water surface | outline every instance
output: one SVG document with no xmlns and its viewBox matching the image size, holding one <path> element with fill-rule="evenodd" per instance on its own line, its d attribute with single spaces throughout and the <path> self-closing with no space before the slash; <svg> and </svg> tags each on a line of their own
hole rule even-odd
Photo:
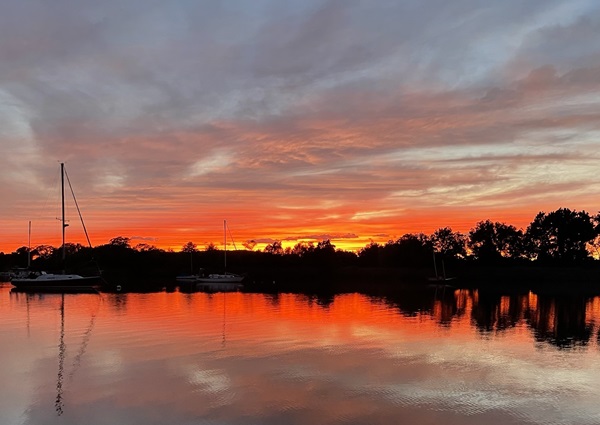
<svg viewBox="0 0 600 425">
<path fill-rule="evenodd" d="M 599 347 L 600 297 L 578 295 L 492 294 L 474 290 L 400 290 L 392 295 L 374 297 L 356 293 L 321 296 L 290 294 L 201 293 L 163 292 L 144 294 L 29 294 L 12 292 L 9 285 L 0 286 L 0 424 L 126 424 L 382 424 L 403 423 L 426 424 L 600 424 L 600 352 Z"/>
</svg>

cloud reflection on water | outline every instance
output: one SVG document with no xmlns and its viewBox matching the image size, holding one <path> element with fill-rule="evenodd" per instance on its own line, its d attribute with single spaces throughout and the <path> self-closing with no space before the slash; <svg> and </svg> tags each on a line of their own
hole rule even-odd
<svg viewBox="0 0 600 425">
<path fill-rule="evenodd" d="M 51 295 L 29 300 L 28 314 L 25 299 L 2 289 L 0 296 L 0 334 L 7 343 L 0 355 L 0 376 L 5 385 L 0 398 L 0 422 L 14 425 L 129 424 L 307 424 L 386 424 L 398 422 L 460 424 L 598 424 L 596 401 L 600 391 L 600 352 L 594 339 L 570 349 L 547 343 L 541 347 L 527 320 L 537 300 L 529 294 L 515 300 L 526 309 L 494 308 L 487 310 L 515 314 L 513 325 L 482 333 L 474 314 L 482 295 L 455 291 L 443 302 L 458 303 L 453 308 L 437 306 L 431 293 L 422 294 L 422 311 L 403 316 L 389 300 L 356 294 L 335 295 L 325 307 L 302 295 L 280 294 L 275 298 L 259 294 L 184 294 L 180 293 L 134 294 L 104 296 L 88 346 L 72 379 L 66 381 L 63 390 L 64 412 L 59 418 L 54 410 L 60 323 L 57 297 Z M 90 319 L 94 295 L 72 295 L 65 298 L 65 373 L 69 373 Z M 586 321 L 599 323 L 598 311 L 586 311 Z M 28 337 L 22 321 L 29 314 L 31 333 Z M 434 315 L 456 312 L 443 322 Z"/>
</svg>

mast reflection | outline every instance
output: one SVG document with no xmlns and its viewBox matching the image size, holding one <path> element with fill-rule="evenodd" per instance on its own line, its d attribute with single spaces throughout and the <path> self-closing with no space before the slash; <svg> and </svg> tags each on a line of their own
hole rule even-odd
<svg viewBox="0 0 600 425">
<path fill-rule="evenodd" d="M 65 321 L 64 314 L 65 310 L 64 305 L 64 294 L 61 294 L 61 303 L 60 307 L 61 323 L 60 336 L 59 341 L 58 368 L 57 385 L 56 383 L 57 394 L 55 404 L 55 408 L 58 415 L 62 415 L 64 411 L 63 390 L 64 368 L 64 364 L 66 351 L 65 336 Z"/>
</svg>

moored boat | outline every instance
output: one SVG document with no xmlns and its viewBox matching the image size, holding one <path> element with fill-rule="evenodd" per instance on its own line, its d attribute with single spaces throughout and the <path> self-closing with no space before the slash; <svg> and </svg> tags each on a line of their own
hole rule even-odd
<svg viewBox="0 0 600 425">
<path fill-rule="evenodd" d="M 433 255 L 433 261 L 435 276 L 431 277 L 428 278 L 428 281 L 434 283 L 441 283 L 454 280 L 457 278 L 455 277 L 447 277 L 444 262 L 442 258 L 442 273 L 440 274 L 439 275 L 436 260 L 436 254 L 434 250 Z"/>
<path fill-rule="evenodd" d="M 11 279 L 11 284 L 19 290 L 42 290 L 59 291 L 95 289 L 100 286 L 101 280 L 100 275 L 92 276 L 83 276 L 76 274 L 66 274 L 64 271 L 59 274 L 40 272 L 29 272 L 25 273 L 21 276 L 16 276 Z M 62 225 L 62 262 L 64 267 L 66 256 L 65 231 L 67 225 L 65 215 L 65 177 L 66 173 L 64 163 L 61 163 L 61 191 L 62 213 L 61 221 Z M 87 231 L 84 224 L 84 231 L 87 238 Z M 74 197 L 74 193 L 71 186 L 71 192 Z"/>
<path fill-rule="evenodd" d="M 243 286 L 242 282 L 245 276 L 225 271 L 227 264 L 227 223 L 224 219 L 224 269 L 223 273 L 215 273 L 205 274 L 204 269 L 200 269 L 198 274 L 184 275 L 176 277 L 176 280 L 181 283 L 187 283 L 196 284 L 199 289 L 206 289 L 218 291 L 228 291 L 241 289 Z"/>
<path fill-rule="evenodd" d="M 33 272 L 27 277 L 13 278 L 10 283 L 20 290 L 40 290 L 65 291 L 71 290 L 76 291 L 98 288 L 101 284 L 101 280 L 100 276 L 83 276 L 75 274 L 57 274 L 42 272 Z"/>
</svg>

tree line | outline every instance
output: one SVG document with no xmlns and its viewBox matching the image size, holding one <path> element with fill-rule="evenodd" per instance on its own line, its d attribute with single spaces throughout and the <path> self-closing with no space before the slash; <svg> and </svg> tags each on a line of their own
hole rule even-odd
<svg viewBox="0 0 600 425">
<path fill-rule="evenodd" d="M 391 240 L 383 244 L 373 242 L 358 251 L 357 257 L 360 264 L 374 266 L 397 265 L 420 265 L 431 262 L 431 253 L 436 253 L 447 259 L 476 261 L 485 264 L 494 264 L 512 262 L 534 261 L 544 264 L 549 263 L 569 265 L 582 263 L 597 258 L 600 253 L 600 214 L 592 215 L 584 211 L 575 211 L 564 207 L 549 213 L 539 212 L 525 230 L 519 229 L 512 225 L 488 220 L 480 221 L 466 234 L 454 231 L 449 227 L 440 228 L 430 235 L 422 233 L 408 233 L 395 240 Z M 301 241 L 292 248 L 283 249 L 279 241 L 265 247 L 265 252 L 282 255 L 305 255 L 310 252 L 327 250 L 332 248 L 329 241 L 323 241 L 315 245 Z"/>
<path fill-rule="evenodd" d="M 485 265 L 516 264 L 569 265 L 579 265 L 595 261 L 600 253 L 600 214 L 592 215 L 586 212 L 561 208 L 548 213 L 539 212 L 525 230 L 519 229 L 512 225 L 488 220 L 480 221 L 466 234 L 454 231 L 449 227 L 442 227 L 429 235 L 422 233 L 408 233 L 395 240 L 384 243 L 371 242 L 357 252 L 339 250 L 328 239 L 315 243 L 302 241 L 291 247 L 283 248 L 280 240 L 267 245 L 263 250 L 253 250 L 255 244 L 251 242 L 245 244 L 246 250 L 228 252 L 228 258 L 233 272 L 277 267 L 293 269 L 308 267 L 321 269 L 345 266 L 376 267 L 431 267 L 433 254 L 444 259 L 448 263 L 471 263 Z M 224 266 L 222 252 L 213 243 L 200 250 L 192 241 L 185 244 L 179 252 L 166 251 L 145 243 L 132 246 L 130 238 L 119 236 L 114 238 L 107 244 L 91 248 L 75 244 L 66 244 L 67 256 L 72 269 L 86 263 L 91 268 L 91 259 L 95 260 L 104 268 L 120 270 L 136 269 L 159 270 L 166 275 L 192 271 L 201 266 L 210 269 L 220 269 Z M 46 245 L 40 245 L 33 248 L 21 247 L 11 254 L 0 253 L 0 270 L 25 266 L 29 256 L 33 268 L 44 270 L 61 268 L 61 249 Z"/>
</svg>

